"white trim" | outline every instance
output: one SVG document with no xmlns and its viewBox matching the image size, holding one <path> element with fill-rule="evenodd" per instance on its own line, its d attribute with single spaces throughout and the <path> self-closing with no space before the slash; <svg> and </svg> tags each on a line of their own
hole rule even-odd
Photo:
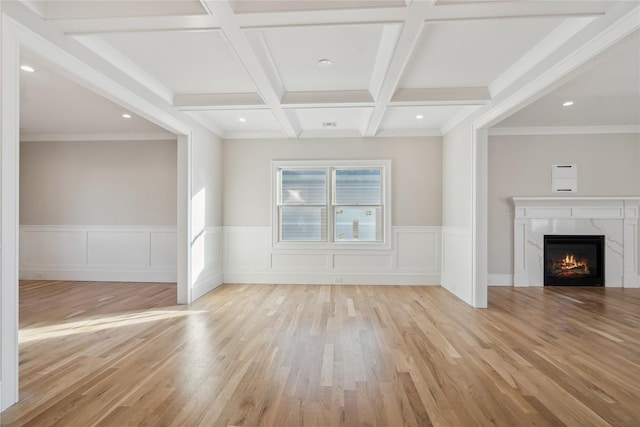
<svg viewBox="0 0 640 427">
<path fill-rule="evenodd" d="M 260 284 L 290 284 L 323 285 L 335 284 L 346 285 L 396 285 L 400 286 L 404 285 L 417 286 L 440 286 L 440 275 L 426 275 L 398 273 L 389 274 L 329 273 L 324 274 L 316 273 L 307 274 L 279 272 L 230 272 L 224 274 L 224 283 L 231 283 Z"/>
<path fill-rule="evenodd" d="M 568 126 L 546 127 L 519 127 L 489 128 L 489 136 L 514 136 L 557 135 L 573 135 L 596 134 L 633 134 L 640 133 L 640 125 L 613 125 L 609 126 Z"/>
<path fill-rule="evenodd" d="M 190 238 L 192 209 L 191 199 L 192 181 L 192 136 L 190 132 L 187 136 L 184 135 L 178 136 L 177 143 L 177 228 L 176 233 L 177 255 L 177 304 L 186 304 L 192 302 L 190 291 L 191 287 L 192 243 Z"/>
<path fill-rule="evenodd" d="M 472 126 L 472 178 L 476 185 L 472 185 L 472 240 L 472 305 L 477 308 L 486 308 L 488 304 L 487 284 L 488 266 L 488 228 L 477 224 L 488 224 L 488 173 L 481 174 L 477 171 L 488 171 L 488 134 L 486 129 L 476 129 Z"/>
<path fill-rule="evenodd" d="M 429 129 L 381 129 L 377 132 L 376 137 L 441 137 L 442 135 L 439 128 L 431 128 Z"/>
<path fill-rule="evenodd" d="M 160 271 L 138 270 L 125 271 L 119 266 L 117 270 L 97 269 L 82 269 L 84 270 L 40 268 L 35 267 L 32 269 L 22 269 L 20 275 L 20 280 L 49 280 L 72 281 L 99 281 L 110 282 L 114 281 L 129 282 L 145 282 L 176 283 L 176 271 Z"/>
<path fill-rule="evenodd" d="M 177 140 L 177 135 L 167 132 L 150 132 L 144 133 L 100 133 L 82 134 L 78 133 L 70 134 L 20 134 L 20 142 L 47 142 L 70 141 L 79 141 L 83 142 L 94 141 L 142 141 Z"/>
<path fill-rule="evenodd" d="M 0 234 L 1 243 L 0 274 L 1 334 L 0 339 L 1 343 L 0 376 L 3 388 L 1 395 L 0 410 L 4 410 L 18 401 L 18 365 L 19 359 L 18 350 L 18 270 L 19 238 L 18 234 L 19 218 L 19 75 L 19 40 L 12 21 L 4 13 L 1 18 L 0 54 L 0 93 L 2 94 L 0 112 L 1 151 L 0 190 L 1 203 Z M 0 8 L 4 8 L 4 3 Z"/>
</svg>

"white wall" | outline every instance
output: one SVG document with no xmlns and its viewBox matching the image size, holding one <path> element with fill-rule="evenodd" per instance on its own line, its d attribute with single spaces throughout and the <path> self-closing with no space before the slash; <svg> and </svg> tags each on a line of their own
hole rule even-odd
<svg viewBox="0 0 640 427">
<path fill-rule="evenodd" d="M 440 276 L 440 248 L 442 151 L 440 137 L 419 138 L 341 139 L 309 140 L 225 140 L 224 145 L 224 214 L 225 282 L 300 283 L 438 284 Z M 300 160 L 305 159 L 392 159 L 392 245 L 390 249 L 360 249 L 285 251 L 273 248 L 271 240 L 271 161 L 276 160 Z"/>
<path fill-rule="evenodd" d="M 206 132 L 193 132 L 191 164 L 192 168 L 191 181 L 191 198 L 192 210 L 190 240 L 192 251 L 191 268 L 191 285 L 192 299 L 198 298 L 223 283 L 222 248 L 222 218 L 223 144 L 220 139 Z"/>
<path fill-rule="evenodd" d="M 20 278 L 25 279 L 156 281 L 176 282 L 176 242 L 177 146 L 175 141 L 75 141 L 21 142 L 20 169 Z"/>
<path fill-rule="evenodd" d="M 469 304 L 473 305 L 472 264 L 472 234 L 471 225 L 473 173 L 472 157 L 473 149 L 471 126 L 461 125 L 443 137 L 443 213 L 442 286 Z"/>
<path fill-rule="evenodd" d="M 512 196 L 640 196 L 640 134 L 594 134 L 587 135 L 496 136 L 491 136 L 489 142 L 489 182 L 488 209 L 489 213 L 488 264 L 490 284 L 511 284 L 513 273 L 513 232 L 514 210 Z M 578 165 L 578 191 L 574 193 L 552 193 L 551 188 L 551 168 L 553 164 L 574 163 Z"/>
</svg>

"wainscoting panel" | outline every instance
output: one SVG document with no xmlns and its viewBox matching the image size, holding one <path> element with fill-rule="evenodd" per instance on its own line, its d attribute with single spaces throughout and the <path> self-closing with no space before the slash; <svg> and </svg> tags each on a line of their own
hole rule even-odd
<svg viewBox="0 0 640 427">
<path fill-rule="evenodd" d="M 377 271 L 392 271 L 392 254 L 386 254 L 382 255 L 374 254 L 334 254 L 334 266 L 335 270 L 364 272 Z"/>
<path fill-rule="evenodd" d="M 442 286 L 467 303 L 473 306 L 473 299 L 471 261 L 471 244 L 472 240 L 471 229 L 467 228 L 447 227 L 443 227 L 442 234 L 442 251 L 443 257 Z"/>
<path fill-rule="evenodd" d="M 330 256 L 323 254 L 307 254 L 279 253 L 271 255 L 271 268 L 275 270 L 288 271 L 310 271 L 317 272 L 328 271 L 330 267 Z"/>
<path fill-rule="evenodd" d="M 224 282 L 229 283 L 281 283 L 326 284 L 340 283 L 347 284 L 379 284 L 440 285 L 440 227 L 392 227 L 392 249 L 349 248 L 306 248 L 298 250 L 273 248 L 271 240 L 271 228 L 267 226 L 224 226 Z"/>
<path fill-rule="evenodd" d="M 222 227 L 206 227 L 195 239 L 192 245 L 192 297 L 194 300 L 216 288 L 218 286 L 223 283 L 223 231 Z"/>
<path fill-rule="evenodd" d="M 20 238 L 20 265 L 29 266 L 80 266 L 85 264 L 86 260 L 86 236 L 83 231 L 47 229 L 49 230 L 25 229 L 21 229 Z"/>
<path fill-rule="evenodd" d="M 413 271 L 423 272 L 428 269 L 434 274 L 439 274 L 440 268 L 440 240 L 441 232 L 440 227 L 394 227 L 394 232 L 396 252 L 396 268 L 400 271 L 404 271 L 408 272 Z"/>
<path fill-rule="evenodd" d="M 268 267 L 268 255 L 267 248 L 270 242 L 270 227 L 224 227 L 226 258 L 226 267 L 233 269 L 246 269 L 251 270 L 260 269 L 264 269 Z"/>
<path fill-rule="evenodd" d="M 176 282 L 176 264 L 177 244 L 175 227 L 152 227 L 136 226 L 126 227 L 104 226 L 45 226 L 32 225 L 20 227 L 20 279 L 78 280 L 101 281 L 141 281 Z"/>
<path fill-rule="evenodd" d="M 130 266 L 149 265 L 150 261 L 150 237 L 148 232 L 130 231 L 88 231 L 87 236 L 88 247 L 87 254 L 87 264 L 97 266 Z"/>
<path fill-rule="evenodd" d="M 177 246 L 176 233 L 175 232 L 151 232 L 150 237 L 150 265 L 154 267 L 159 267 L 176 264 L 177 255 Z"/>
</svg>

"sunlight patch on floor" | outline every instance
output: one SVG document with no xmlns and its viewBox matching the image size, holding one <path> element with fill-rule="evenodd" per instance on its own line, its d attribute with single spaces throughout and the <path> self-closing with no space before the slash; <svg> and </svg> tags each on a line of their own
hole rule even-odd
<svg viewBox="0 0 640 427">
<path fill-rule="evenodd" d="M 195 314 L 206 313 L 203 311 L 185 311 L 155 310 L 157 311 L 140 312 L 108 317 L 89 319 L 75 322 L 58 324 L 39 327 L 21 329 L 19 332 L 19 343 L 22 344 L 35 341 L 93 332 L 120 327 L 127 326 L 188 316 Z"/>
</svg>

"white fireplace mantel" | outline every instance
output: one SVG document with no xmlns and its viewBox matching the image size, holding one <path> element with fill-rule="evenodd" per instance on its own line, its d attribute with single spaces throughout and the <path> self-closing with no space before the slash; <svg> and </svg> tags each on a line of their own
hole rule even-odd
<svg viewBox="0 0 640 427">
<path fill-rule="evenodd" d="M 605 287 L 640 287 L 640 280 L 638 252 L 639 233 L 638 224 L 640 213 L 640 197 L 513 197 L 515 208 L 514 231 L 514 286 L 543 286 L 543 235 L 605 235 Z"/>
</svg>

